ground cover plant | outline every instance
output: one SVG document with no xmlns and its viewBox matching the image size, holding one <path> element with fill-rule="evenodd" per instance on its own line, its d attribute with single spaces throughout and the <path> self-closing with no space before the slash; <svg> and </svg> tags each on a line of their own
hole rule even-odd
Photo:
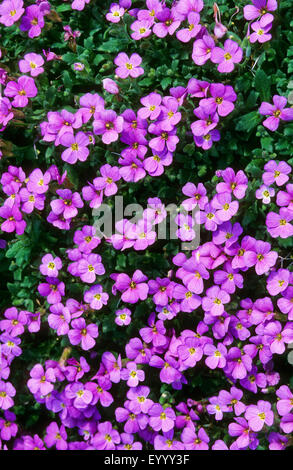
<svg viewBox="0 0 293 470">
<path fill-rule="evenodd" d="M 12 450 L 163 450 L 275 450 L 292 449 L 293 413 L 293 268 L 293 160 L 292 156 L 293 114 L 293 24 L 291 0 L 220 0 L 216 3 L 208 0 L 121 0 L 116 3 L 93 0 L 55 1 L 3 0 L 0 4 L 0 171 L 0 448 Z M 133 220 L 134 204 L 141 209 Z"/>
</svg>

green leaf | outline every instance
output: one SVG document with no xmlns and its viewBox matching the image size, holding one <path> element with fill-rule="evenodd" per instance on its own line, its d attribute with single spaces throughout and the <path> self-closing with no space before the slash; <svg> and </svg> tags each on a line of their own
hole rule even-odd
<svg viewBox="0 0 293 470">
<path fill-rule="evenodd" d="M 270 101 L 271 97 L 270 79 L 267 75 L 263 70 L 260 69 L 256 72 L 254 81 L 255 89 L 259 92 L 261 100 L 264 101 Z"/>
<path fill-rule="evenodd" d="M 255 128 L 261 121 L 262 117 L 257 111 L 253 111 L 241 117 L 238 121 L 236 125 L 236 130 L 240 131 L 249 132 Z"/>
</svg>

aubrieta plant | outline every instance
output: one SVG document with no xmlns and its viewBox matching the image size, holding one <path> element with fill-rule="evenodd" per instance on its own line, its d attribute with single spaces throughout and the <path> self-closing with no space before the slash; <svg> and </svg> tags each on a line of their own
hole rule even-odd
<svg viewBox="0 0 293 470">
<path fill-rule="evenodd" d="M 280 450 L 292 448 L 293 418 L 293 250 L 292 70 L 292 1 L 262 0 L 219 0 L 218 4 L 208 0 L 122 0 L 104 5 L 95 0 L 49 1 L 3 0 L 0 4 L 0 184 L 0 450 Z M 132 218 L 137 206 L 142 210 Z"/>
</svg>

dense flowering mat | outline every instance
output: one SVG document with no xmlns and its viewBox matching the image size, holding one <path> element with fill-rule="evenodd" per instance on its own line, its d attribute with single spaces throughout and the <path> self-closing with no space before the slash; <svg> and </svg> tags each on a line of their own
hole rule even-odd
<svg viewBox="0 0 293 470">
<path fill-rule="evenodd" d="M 217 4 L 209 0 L 121 0 L 114 3 L 95 0 L 54 1 L 36 0 L 5 0 L 0 2 L 0 157 L 1 178 L 0 209 L 0 449 L 115 450 L 292 449 L 293 413 L 293 351 L 293 195 L 292 172 L 293 99 L 292 90 L 293 21 L 291 0 L 220 0 Z"/>
</svg>

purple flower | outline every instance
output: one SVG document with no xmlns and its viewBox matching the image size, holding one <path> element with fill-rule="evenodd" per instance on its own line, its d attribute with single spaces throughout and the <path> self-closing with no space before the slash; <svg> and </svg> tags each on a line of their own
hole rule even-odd
<svg viewBox="0 0 293 470">
<path fill-rule="evenodd" d="M 213 129 L 217 126 L 219 119 L 218 114 L 212 110 L 211 106 L 206 107 L 200 106 L 194 110 L 194 113 L 199 119 L 191 124 L 191 129 L 194 136 L 205 136 Z"/>
<path fill-rule="evenodd" d="M 289 179 L 289 175 L 291 171 L 291 166 L 286 163 L 285 161 L 277 162 L 275 160 L 271 160 L 265 164 L 264 169 L 265 171 L 262 177 L 264 184 L 269 186 L 274 183 L 280 186 L 286 183 Z"/>
<path fill-rule="evenodd" d="M 84 318 L 77 318 L 72 321 L 71 325 L 73 329 L 68 332 L 68 336 L 71 344 L 76 345 L 81 343 L 81 349 L 88 350 L 94 347 L 95 343 L 94 338 L 97 338 L 99 334 L 97 325 L 93 324 L 86 325 Z"/>
<path fill-rule="evenodd" d="M 126 53 L 122 52 L 117 55 L 117 56 L 114 60 L 115 65 L 119 66 L 115 70 L 115 74 L 119 77 L 123 79 L 127 78 L 129 76 L 133 78 L 137 78 L 144 73 L 144 69 L 141 67 L 139 67 L 142 61 L 142 59 L 137 53 L 133 53 L 129 58 Z"/>
<path fill-rule="evenodd" d="M 16 415 L 12 412 L 8 411 L 4 411 L 4 419 L 0 417 L 0 436 L 2 440 L 8 441 L 13 437 L 15 437 L 18 431 L 18 425 L 14 422 L 16 419 Z"/>
<path fill-rule="evenodd" d="M 263 125 L 269 129 L 269 130 L 274 131 L 278 129 L 281 120 L 288 121 L 293 120 L 293 108 L 288 108 L 284 109 L 287 103 L 287 99 L 283 96 L 277 95 L 273 95 L 273 105 L 267 102 L 263 102 L 259 109 L 259 113 L 263 115 L 270 115 L 264 122 L 263 120 Z"/>
<path fill-rule="evenodd" d="M 287 385 L 283 385 L 276 391 L 276 395 L 277 395 L 279 399 L 276 404 L 277 410 L 280 416 L 284 416 L 290 413 L 293 407 L 293 395 L 291 391 Z"/>
<path fill-rule="evenodd" d="M 211 61 L 214 63 L 219 64 L 217 68 L 219 72 L 224 73 L 228 73 L 234 70 L 234 64 L 241 62 L 243 55 L 243 51 L 241 47 L 234 41 L 230 39 L 227 39 L 224 44 L 224 48 L 215 47 L 212 51 L 211 56 Z"/>
<path fill-rule="evenodd" d="M 82 208 L 84 205 L 78 192 L 73 193 L 68 189 L 61 189 L 57 190 L 56 189 L 56 193 L 61 199 L 56 199 L 50 202 L 52 210 L 54 214 L 58 215 L 62 214 L 65 219 L 70 219 L 76 216 L 78 212 L 77 208 Z"/>
<path fill-rule="evenodd" d="M 181 439 L 184 444 L 186 450 L 206 450 L 210 449 L 208 444 L 210 440 L 205 430 L 201 427 L 196 434 L 195 430 L 189 427 L 186 427 L 183 431 L 181 435 Z"/>
<path fill-rule="evenodd" d="M 83 253 L 89 254 L 93 250 L 99 245 L 101 241 L 100 240 L 96 235 L 96 230 L 94 226 L 84 225 L 81 230 L 77 230 L 74 234 L 73 240 L 78 246 L 79 251 Z"/>
<path fill-rule="evenodd" d="M 180 25 L 180 21 L 177 14 L 175 9 L 164 8 L 156 13 L 156 17 L 158 21 L 153 27 L 154 34 L 160 38 L 164 38 L 168 34 L 173 35 Z"/>
<path fill-rule="evenodd" d="M 238 199 L 244 199 L 248 184 L 248 179 L 245 174 L 242 170 L 238 171 L 236 175 L 234 171 L 230 166 L 221 172 L 221 176 L 225 181 L 217 184 L 216 189 L 218 193 L 230 192 Z"/>
<path fill-rule="evenodd" d="M 28 37 L 33 38 L 39 36 L 44 25 L 44 14 L 41 9 L 38 5 L 31 5 L 25 9 L 25 14 L 22 19 L 20 26 L 20 31 L 28 31 Z"/>
<path fill-rule="evenodd" d="M 103 87 L 108 93 L 113 94 L 117 94 L 119 93 L 119 89 L 118 86 L 115 81 L 109 78 L 102 79 Z"/>
<path fill-rule="evenodd" d="M 16 391 L 12 384 L 10 382 L 6 382 L 0 381 L 0 409 L 5 410 L 11 408 L 14 404 L 12 397 L 14 397 L 16 393 Z"/>
<path fill-rule="evenodd" d="M 212 107 L 214 113 L 216 110 L 219 116 L 225 117 L 233 111 L 234 106 L 233 102 L 237 100 L 237 96 L 232 86 L 226 86 L 221 83 L 212 83 L 209 88 L 209 92 L 212 97 L 203 99 L 200 102 L 200 106 L 208 106 Z"/>
<path fill-rule="evenodd" d="M 55 374 L 53 369 L 49 368 L 45 371 L 41 364 L 37 364 L 31 369 L 30 374 L 31 378 L 28 380 L 27 385 L 32 394 L 37 394 L 39 391 L 43 396 L 47 395 L 52 392 L 54 388 L 53 384 L 56 380 Z"/>
<path fill-rule="evenodd" d="M 272 37 L 272 35 L 268 33 L 271 29 L 272 27 L 272 23 L 269 18 L 265 15 L 260 20 L 255 22 L 251 24 L 251 27 L 254 32 L 250 34 L 249 39 L 251 43 L 260 42 L 258 43 L 263 43 L 269 41 Z"/>
<path fill-rule="evenodd" d="M 118 23 L 123 16 L 125 11 L 125 9 L 116 3 L 112 3 L 110 6 L 110 10 L 109 11 L 106 15 L 106 19 L 111 22 L 114 23 Z"/>
<path fill-rule="evenodd" d="M 0 216 L 1 218 L 6 219 L 1 225 L 1 231 L 6 232 L 10 233 L 15 231 L 17 235 L 21 235 L 23 234 L 26 227 L 26 222 L 22 219 L 22 215 L 16 205 L 13 205 L 13 207 L 5 206 L 0 207 Z"/>
<path fill-rule="evenodd" d="M 1 2 L 0 9 L 0 23 L 1 23 L 8 27 L 12 25 L 19 20 L 22 15 L 25 11 L 23 7 L 23 0 L 4 0 L 2 4 Z"/>
<path fill-rule="evenodd" d="M 256 405 L 249 405 L 246 410 L 245 415 L 245 419 L 247 419 L 249 427 L 254 431 L 259 432 L 263 427 L 265 423 L 268 426 L 272 426 L 274 419 L 274 415 L 271 409 L 271 405 L 268 401 L 259 400 Z"/>
<path fill-rule="evenodd" d="M 272 212 L 268 213 L 266 219 L 266 225 L 269 233 L 271 237 L 275 238 L 279 237 L 284 239 L 293 236 L 293 225 L 290 223 L 293 219 L 293 212 L 286 208 L 281 208 L 279 214 Z"/>
<path fill-rule="evenodd" d="M 58 273 L 59 271 L 62 267 L 62 262 L 60 258 L 58 257 L 53 258 L 52 254 L 48 254 L 42 257 L 42 263 L 40 266 L 40 271 L 44 276 L 53 277 L 58 277 Z"/>
<path fill-rule="evenodd" d="M 116 317 L 115 319 L 115 323 L 119 326 L 126 326 L 130 324 L 131 320 L 131 311 L 127 308 L 123 308 L 125 309 L 117 310 L 115 313 Z"/>
<path fill-rule="evenodd" d="M 266 12 L 270 11 L 274 11 L 278 8 L 277 0 L 252 0 L 253 5 L 248 5 L 244 6 L 244 16 L 246 20 L 253 20 L 260 17 L 261 16 L 265 15 L 266 19 L 267 17 L 270 22 L 272 22 L 274 18 L 272 14 Z"/>
<path fill-rule="evenodd" d="M 204 354 L 207 356 L 205 360 L 205 364 L 211 369 L 222 368 L 224 368 L 226 364 L 226 360 L 227 350 L 225 346 L 223 344 L 219 343 L 217 347 L 212 344 L 206 344 L 204 347 Z"/>
<path fill-rule="evenodd" d="M 188 21 L 188 27 L 177 31 L 176 36 L 180 41 L 186 43 L 197 36 L 201 30 L 203 28 L 202 27 L 199 23 L 200 19 L 200 15 L 198 13 L 194 12 L 190 12 L 187 19 Z"/>
<path fill-rule="evenodd" d="M 286 269 L 278 269 L 280 270 L 270 273 L 270 274 L 267 280 L 267 289 L 271 296 L 275 296 L 284 291 L 288 286 L 290 278 L 290 272 Z"/>
<path fill-rule="evenodd" d="M 248 266 L 255 266 L 255 270 L 258 275 L 261 275 L 267 272 L 275 265 L 278 258 L 278 253 L 274 251 L 270 251 L 271 247 L 270 243 L 261 241 L 262 240 L 257 240 L 255 244 L 255 251 L 249 251 L 244 254 L 244 259 Z"/>
<path fill-rule="evenodd" d="M 206 297 L 203 298 L 202 303 L 202 307 L 204 311 L 208 311 L 214 316 L 221 316 L 224 311 L 224 304 L 230 302 L 230 297 L 228 293 L 220 289 L 218 286 L 214 286 L 207 289 L 206 293 Z"/>
<path fill-rule="evenodd" d="M 27 323 L 27 317 L 26 313 L 22 310 L 19 314 L 15 307 L 12 307 L 5 310 L 4 315 L 5 319 L 0 321 L 0 327 L 1 331 L 5 331 L 8 334 L 13 337 L 21 335 L 24 331 L 24 327 Z"/>
<path fill-rule="evenodd" d="M 193 44 L 192 60 L 198 65 L 203 65 L 211 58 L 212 52 L 215 47 L 215 43 L 211 36 L 210 36 L 206 34 L 201 38 L 203 39 L 197 39 Z"/>
<path fill-rule="evenodd" d="M 101 135 L 102 133 L 102 139 L 103 143 L 108 145 L 113 142 L 118 140 L 119 134 L 123 129 L 123 117 L 118 115 L 112 110 L 104 110 L 106 111 L 101 111 L 96 114 L 95 119 L 93 123 L 94 134 Z"/>
<path fill-rule="evenodd" d="M 22 73 L 26 73 L 28 72 L 30 73 L 32 77 L 38 76 L 40 74 L 44 72 L 44 68 L 41 66 L 44 64 L 44 60 L 41 55 L 33 53 L 29 53 L 24 56 L 24 59 L 19 61 L 19 68 Z"/>
<path fill-rule="evenodd" d="M 136 270 L 131 278 L 126 274 L 122 273 L 118 275 L 115 284 L 115 288 L 122 293 L 121 299 L 125 302 L 132 303 L 132 304 L 138 302 L 138 300 L 145 300 L 147 297 L 149 289 L 148 285 L 144 282 L 148 279 L 140 270 Z"/>
<path fill-rule="evenodd" d="M 62 303 L 56 303 L 58 304 L 51 305 L 50 308 L 50 312 L 51 312 L 48 316 L 48 323 L 51 328 L 55 330 L 56 330 L 58 336 L 67 334 L 69 330 L 69 324 L 71 320 L 71 316 L 68 308 L 64 307 Z"/>
<path fill-rule="evenodd" d="M 68 446 L 66 439 L 67 439 L 67 434 L 64 426 L 62 424 L 59 428 L 56 422 L 52 422 L 47 428 L 46 431 L 46 435 L 44 439 L 45 443 L 47 446 L 49 448 L 55 445 L 57 450 L 67 450 Z"/>
<path fill-rule="evenodd" d="M 167 432 L 174 428 L 176 416 L 174 410 L 169 407 L 163 408 L 161 404 L 156 403 L 149 409 L 148 413 L 150 417 L 149 425 L 156 431 L 160 431 Z"/>
<path fill-rule="evenodd" d="M 94 285 L 96 286 L 92 286 L 89 290 L 85 292 L 84 297 L 84 301 L 90 304 L 90 307 L 95 310 L 99 310 L 104 307 L 103 306 L 107 304 L 109 297 L 108 293 L 103 292 L 103 289 L 101 285 Z"/>
<path fill-rule="evenodd" d="M 285 351 L 285 343 L 290 344 L 293 340 L 293 329 L 291 323 L 286 324 L 282 331 L 282 324 L 278 321 L 274 321 L 268 323 L 264 328 L 264 332 L 265 341 L 269 346 L 272 354 L 283 354 Z"/>
<path fill-rule="evenodd" d="M 87 158 L 89 154 L 89 151 L 87 147 L 89 144 L 89 139 L 87 135 L 83 132 L 78 132 L 75 137 L 72 133 L 65 133 L 61 135 L 60 140 L 60 144 L 68 148 L 62 152 L 61 156 L 62 160 L 66 162 L 71 164 L 75 164 L 78 160 L 84 162 Z"/>
<path fill-rule="evenodd" d="M 131 361 L 126 364 L 126 368 L 125 368 L 121 370 L 121 377 L 122 379 L 127 381 L 127 385 L 130 387 L 137 387 L 140 381 L 144 381 L 145 377 L 145 374 L 143 370 L 137 369 L 137 365 L 135 362 Z"/>
<path fill-rule="evenodd" d="M 93 436 L 92 443 L 95 449 L 100 450 L 115 450 L 116 444 L 120 444 L 120 436 L 117 430 L 113 429 L 111 424 L 109 421 L 98 424 L 98 432 Z"/>
<path fill-rule="evenodd" d="M 269 204 L 271 201 L 271 197 L 274 197 L 275 193 L 275 190 L 265 185 L 261 185 L 261 186 L 258 190 L 257 189 L 255 194 L 257 199 L 262 199 L 263 204 Z"/>
</svg>

